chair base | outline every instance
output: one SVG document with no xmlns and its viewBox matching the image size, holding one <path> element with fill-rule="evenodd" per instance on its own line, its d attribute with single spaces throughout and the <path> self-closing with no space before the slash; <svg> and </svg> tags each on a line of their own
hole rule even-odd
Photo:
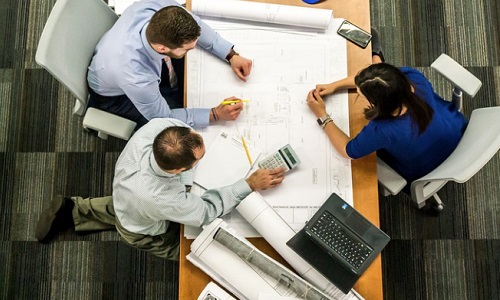
<svg viewBox="0 0 500 300">
<path fill-rule="evenodd" d="M 431 209 L 438 213 L 441 213 L 444 209 L 444 204 L 440 198 L 437 194 L 437 193 L 425 201 L 419 204 L 415 203 L 419 209 L 423 210 L 427 210 Z M 423 207 L 419 205 L 424 204 Z"/>
</svg>

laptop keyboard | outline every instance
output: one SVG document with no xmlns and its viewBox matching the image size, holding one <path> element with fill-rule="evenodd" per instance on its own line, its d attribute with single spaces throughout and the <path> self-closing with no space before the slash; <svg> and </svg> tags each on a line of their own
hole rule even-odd
<svg viewBox="0 0 500 300">
<path fill-rule="evenodd" d="M 314 233 L 317 237 L 330 247 L 350 265 L 357 270 L 369 256 L 372 252 L 374 250 L 360 240 L 349 235 L 332 214 L 325 210 L 318 220 L 310 227 L 310 231 Z"/>
</svg>

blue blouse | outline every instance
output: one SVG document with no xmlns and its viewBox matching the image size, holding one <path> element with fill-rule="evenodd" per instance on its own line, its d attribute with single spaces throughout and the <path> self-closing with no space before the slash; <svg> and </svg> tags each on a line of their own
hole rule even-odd
<svg viewBox="0 0 500 300">
<path fill-rule="evenodd" d="M 377 150 L 377 155 L 410 183 L 415 180 L 427 174 L 438 166 L 453 152 L 465 131 L 468 121 L 457 109 L 453 103 L 444 100 L 435 93 L 430 82 L 419 71 L 405 67 L 399 68 L 407 77 L 414 88 L 417 95 L 431 106 L 434 111 L 433 118 L 424 132 L 418 135 L 418 127 L 411 119 L 409 115 L 405 114 L 395 119 L 387 120 L 373 120 L 368 123 L 357 136 L 348 143 L 346 149 L 347 154 L 353 159 L 363 157 Z M 409 185 L 405 190 L 409 191 Z"/>
</svg>

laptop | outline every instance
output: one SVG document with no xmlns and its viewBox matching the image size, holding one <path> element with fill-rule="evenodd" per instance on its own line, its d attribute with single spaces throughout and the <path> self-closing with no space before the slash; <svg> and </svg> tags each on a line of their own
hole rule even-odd
<svg viewBox="0 0 500 300">
<path fill-rule="evenodd" d="M 336 194 L 333 193 L 300 231 L 293 236 L 286 244 L 313 267 L 335 285 L 343 292 L 347 294 L 361 275 L 369 266 L 390 240 L 389 236 L 374 225 Z"/>
</svg>

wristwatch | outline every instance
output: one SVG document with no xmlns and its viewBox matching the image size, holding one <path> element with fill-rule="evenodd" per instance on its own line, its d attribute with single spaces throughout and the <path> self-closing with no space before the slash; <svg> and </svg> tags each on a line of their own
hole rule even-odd
<svg viewBox="0 0 500 300">
<path fill-rule="evenodd" d="M 234 57 L 232 56 L 239 55 L 233 48 L 232 48 L 231 47 L 230 51 L 226 57 L 227 62 L 230 63 L 230 60 Z"/>
<path fill-rule="evenodd" d="M 328 114 L 325 115 L 317 119 L 317 123 L 321 126 L 323 126 L 328 119 L 331 119 L 330 115 Z"/>
</svg>

